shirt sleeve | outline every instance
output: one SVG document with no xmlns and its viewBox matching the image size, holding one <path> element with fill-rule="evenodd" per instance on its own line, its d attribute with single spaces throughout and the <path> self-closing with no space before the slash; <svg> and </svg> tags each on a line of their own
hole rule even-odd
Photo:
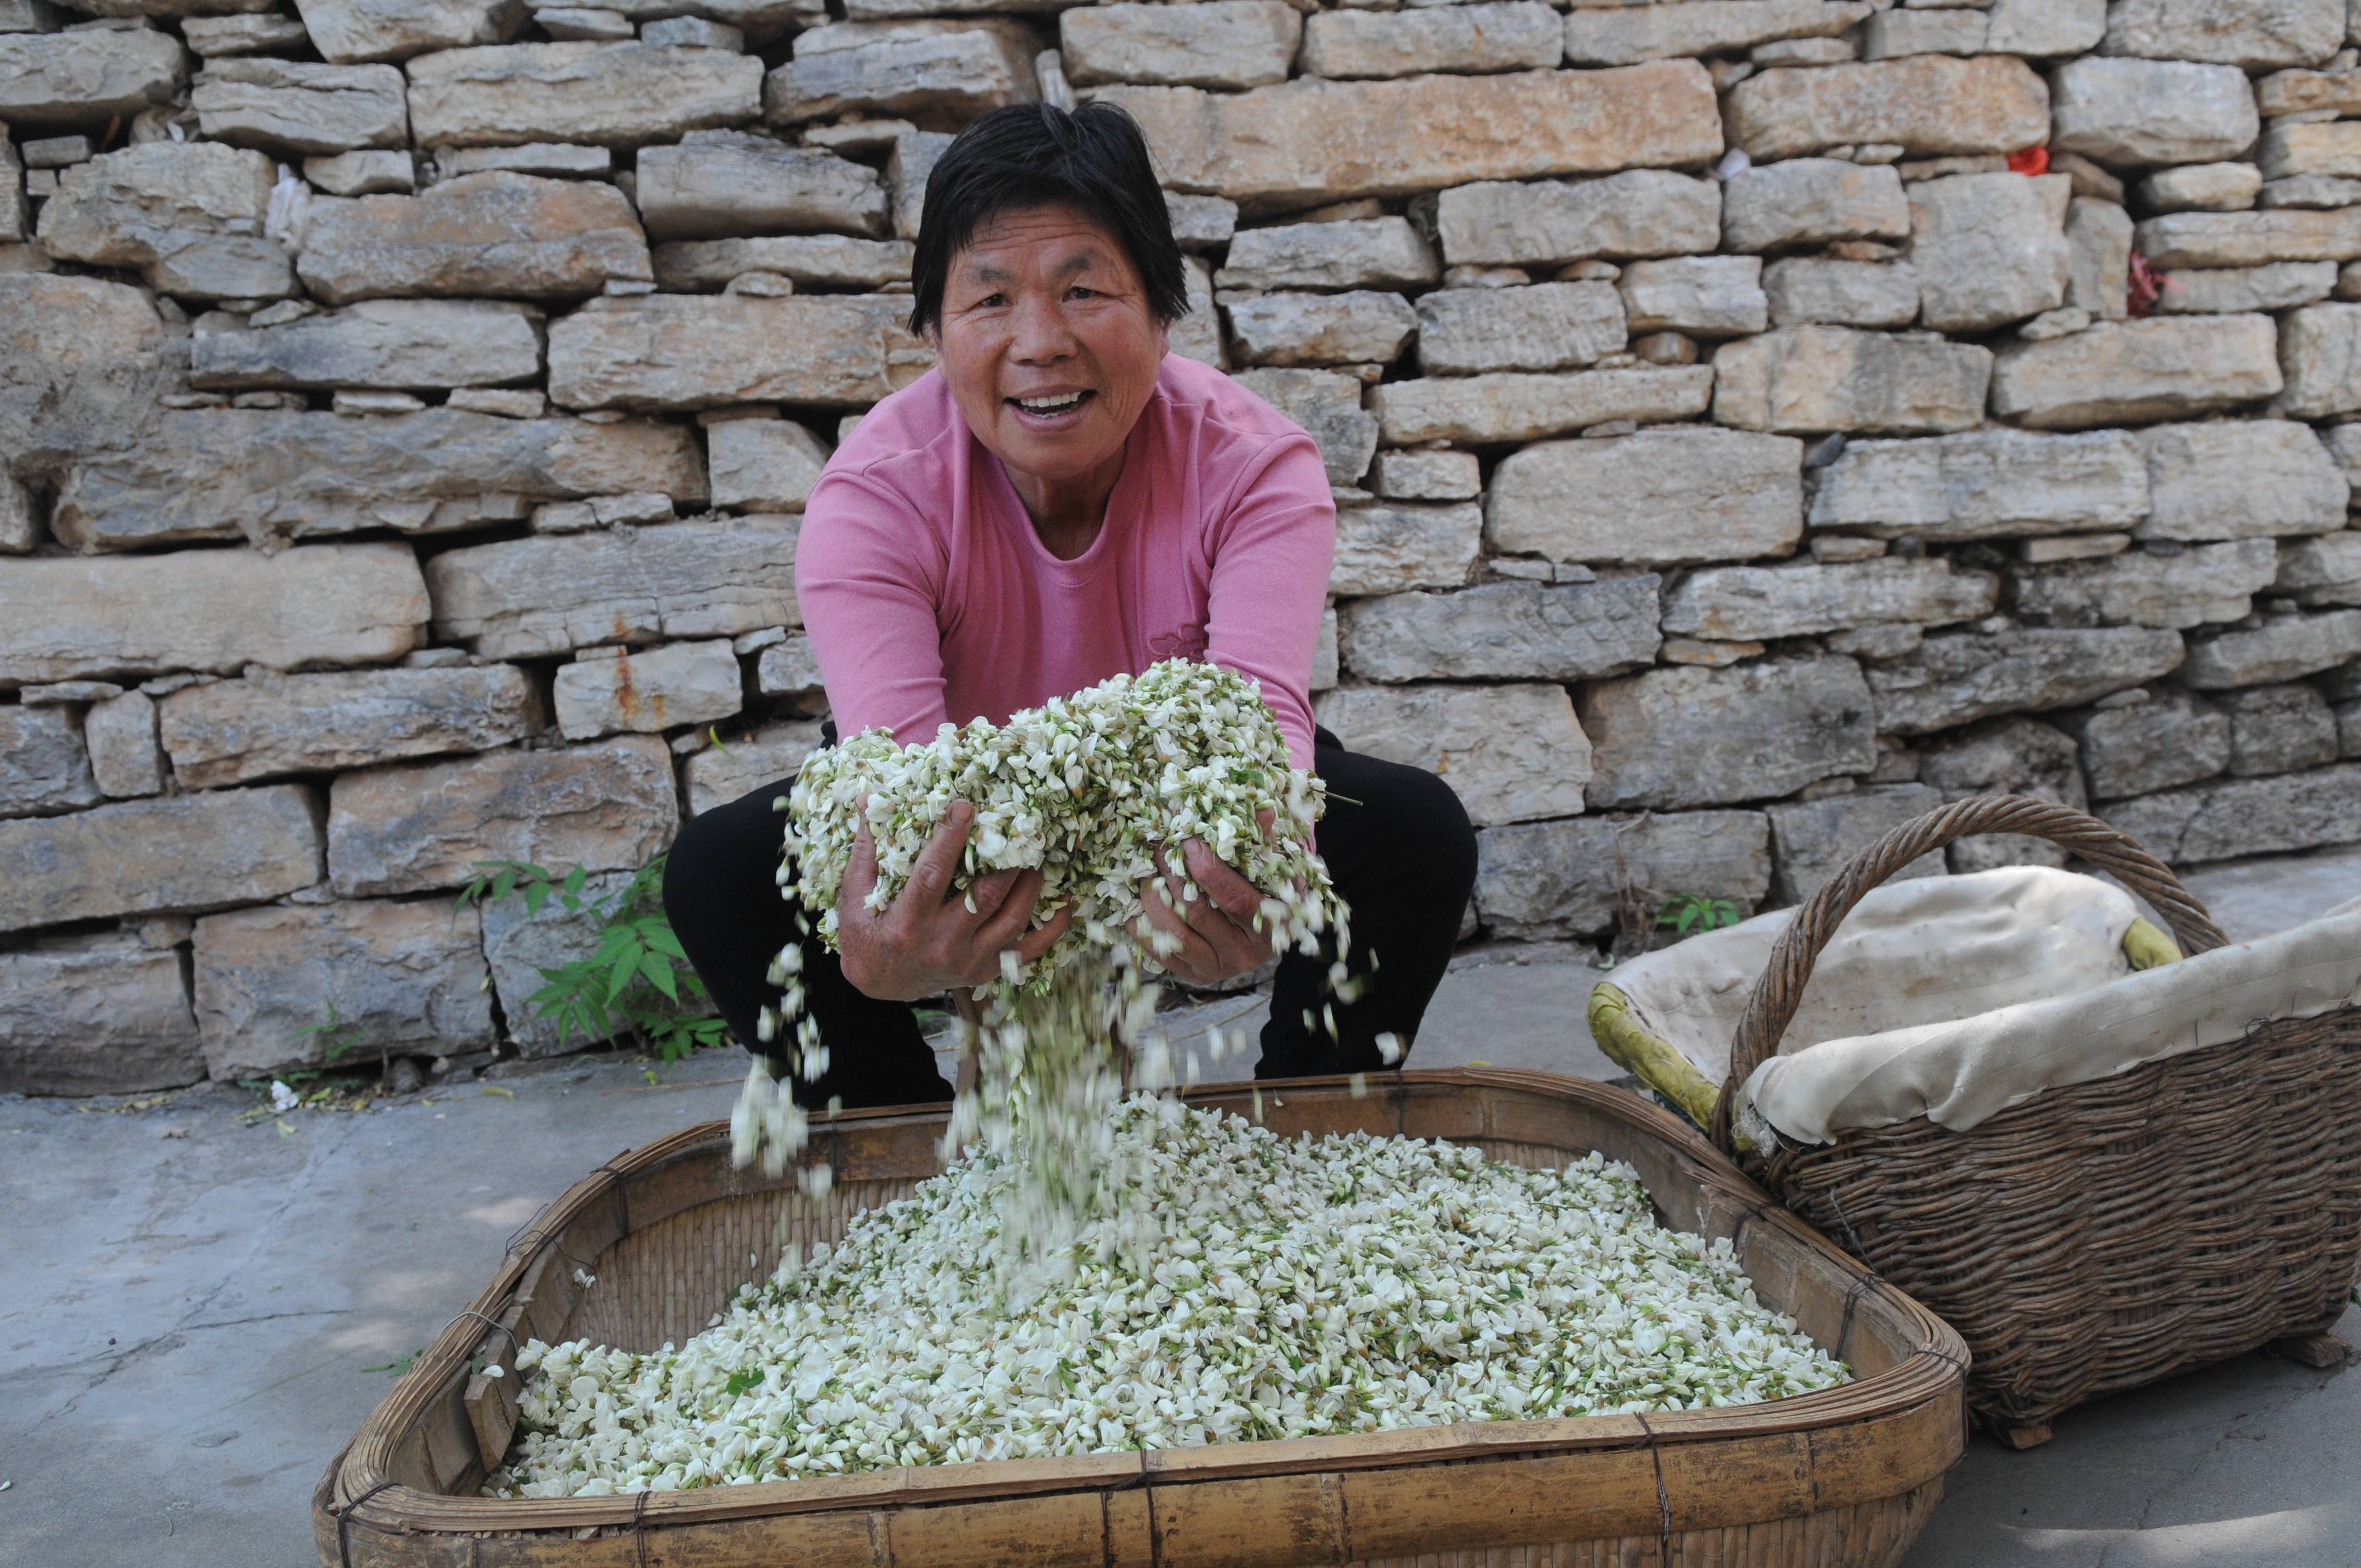
<svg viewBox="0 0 2361 1568">
<path fill-rule="evenodd" d="M 931 741 L 948 718 L 938 608 L 947 565 L 939 543 L 903 496 L 856 472 L 825 472 L 808 499 L 795 560 L 797 598 L 840 736 L 846 739 L 870 729 L 887 729 L 902 745 Z"/>
<path fill-rule="evenodd" d="M 1273 442 L 1264 459 L 1246 472 L 1213 530 L 1207 634 L 1207 661 L 1257 679 L 1287 741 L 1293 766 L 1312 770 L 1312 718 L 1308 687 L 1320 634 L 1335 542 L 1335 510 L 1323 460 L 1311 437 L 1297 432 Z"/>
</svg>

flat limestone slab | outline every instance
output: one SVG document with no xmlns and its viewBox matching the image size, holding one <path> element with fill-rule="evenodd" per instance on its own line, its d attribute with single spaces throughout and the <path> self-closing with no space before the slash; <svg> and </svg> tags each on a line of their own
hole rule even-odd
<svg viewBox="0 0 2361 1568">
<path fill-rule="evenodd" d="M 1541 952 L 1527 944 L 1566 937 L 1595 938 L 1613 932 L 1633 891 L 1652 919 L 1662 901 L 1682 894 L 1730 899 L 1751 913 L 1770 890 L 1772 868 L 1768 818 L 1760 811 L 1709 810 L 1586 817 L 1488 828 L 1479 835 L 1476 903 L 1486 935 L 1520 945 L 1500 949 L 1499 957 L 1511 962 L 1540 962 Z M 1454 968 L 1472 957 L 1462 953 Z"/>
<path fill-rule="evenodd" d="M 266 388 L 429 389 L 494 385 L 532 379 L 540 371 L 542 334 L 539 313 L 530 306 L 508 302 L 382 299 L 267 328 L 210 334 L 192 339 L 192 386 L 237 390 Z"/>
<path fill-rule="evenodd" d="M 0 820 L 0 862 L 10 869 L 0 883 L 0 932 L 119 916 L 202 909 L 270 900 L 314 884 L 321 875 L 321 839 L 315 793 L 302 784 L 278 784 L 258 789 L 119 803 L 68 816 Z"/>
<path fill-rule="evenodd" d="M 479 860 L 511 859 L 533 861 L 562 873 L 579 864 L 591 871 L 636 870 L 668 844 L 680 821 L 670 753 L 660 738 L 632 735 L 593 746 L 547 751 L 502 751 L 456 761 L 388 767 L 342 774 L 332 788 L 327 832 L 331 883 L 341 897 L 368 897 L 459 887 L 469 880 Z"/>
<path fill-rule="evenodd" d="M 1214 94 L 1189 87 L 1113 87 L 1099 94 L 1138 117 L 1169 185 L 1184 192 L 1221 194 L 1249 207 L 1402 194 L 1470 181 L 1708 163 L 1722 151 L 1721 129 L 1710 80 L 1697 61 L 1680 60 L 1593 71 L 1535 71 L 1477 77 L 1433 75 L 1394 81 L 1336 82 L 1307 78 L 1237 94 Z"/>
<path fill-rule="evenodd" d="M 412 138 L 421 146 L 507 146 L 553 142 L 625 147 L 677 138 L 686 131 L 746 123 L 759 115 L 763 67 L 759 58 L 709 49 L 665 48 L 638 43 L 558 42 L 447 50 L 422 57 L 408 67 Z"/>
<path fill-rule="evenodd" d="M 1561 681 L 1596 678 L 1646 665 L 1658 648 L 1658 580 L 1653 574 L 1552 587 L 1534 582 L 1498 582 L 1448 594 L 1411 593 L 1351 602 L 1341 608 L 1340 638 L 1344 660 L 1357 676 L 1387 684 L 1433 679 L 1542 678 Z"/>
<path fill-rule="evenodd" d="M 134 115 L 149 105 L 169 101 L 188 74 L 190 60 L 178 41 L 165 31 L 98 31 L 66 33 L 25 32 L 0 38 L 0 117 L 20 131 L 85 126 L 100 131 L 111 117 Z"/>
<path fill-rule="evenodd" d="M 549 345 L 550 396 L 559 405 L 577 409 L 694 410 L 752 402 L 783 402 L 853 408 L 867 406 L 917 379 L 934 363 L 931 350 L 906 332 L 907 296 L 837 295 L 766 298 L 741 295 L 657 295 L 600 302 L 552 324 Z"/>
<path fill-rule="evenodd" d="M 448 900 L 357 901 L 235 910 L 198 921 L 192 945 L 196 1016 L 212 1078 L 229 1081 L 292 1069 L 333 1066 L 332 1043 L 363 1061 L 379 1054 L 441 1054 L 488 1048 L 497 1041 L 478 909 Z M 320 1030 L 333 1012 L 343 1023 L 332 1040 Z"/>
<path fill-rule="evenodd" d="M 305 772 L 324 772 L 447 752 L 484 750 L 525 739 L 543 727 L 543 707 L 536 686 L 525 672 L 511 664 L 478 667 L 325 672 L 212 683 L 172 693 L 158 706 L 161 740 L 182 788 L 210 788 Z"/>
<path fill-rule="evenodd" d="M 0 685 L 186 671 L 226 673 L 253 663 L 281 670 L 307 663 L 371 664 L 396 659 L 421 642 L 429 605 L 416 560 L 406 544 L 369 543 L 296 547 L 270 556 L 247 550 L 187 552 L 118 557 L 0 558 L 0 621 L 10 632 L 0 656 Z"/>
<path fill-rule="evenodd" d="M 1542 443 L 1512 454 L 1497 466 L 1486 510 L 1486 543 L 1500 552 L 1540 554 L 1554 561 L 1660 565 L 1783 554 L 1792 552 L 1803 531 L 1802 443 L 1791 437 L 1708 428 L 1640 432 L 1620 437 Z"/>
<path fill-rule="evenodd" d="M 1368 406 L 1378 421 L 1381 439 L 1388 445 L 1413 445 L 1438 440 L 1479 444 L 1534 441 L 1625 418 L 1651 422 L 1703 414 L 1712 397 L 1716 371 L 1710 365 L 1543 374 L 1503 372 L 1382 383 L 1369 391 Z"/>
<path fill-rule="evenodd" d="M 170 948 L 151 948 L 125 933 L 38 943 L 0 955 L 0 1093 L 81 1095 L 139 1091 L 190 1083 L 203 1076 L 204 1065 L 179 955 Z"/>
<path fill-rule="evenodd" d="M 653 275 L 644 236 L 629 201 L 616 188 L 599 181 L 544 179 L 504 170 L 489 170 L 447 181 L 417 196 L 391 194 L 314 200 L 298 273 L 314 296 L 330 304 L 386 296 L 481 296 L 568 300 L 599 293 L 608 281 L 648 281 Z"/>
<path fill-rule="evenodd" d="M 84 450 L 67 469 L 51 524 L 59 539 L 83 550 L 121 549 L 193 540 L 304 540 L 381 528 L 423 532 L 521 516 L 534 502 L 659 491 L 687 506 L 703 502 L 708 488 L 693 431 L 640 420 L 601 425 L 566 418 L 518 420 L 448 408 L 431 408 L 409 414 L 352 420 L 323 411 L 216 409 L 159 411 L 130 440 Z"/>
<path fill-rule="evenodd" d="M 1870 693 L 1851 660 L 1807 657 L 1752 662 L 1725 668 L 1666 665 L 1585 687 L 1579 713 L 1594 749 L 1588 799 L 1591 806 L 1673 810 L 1738 803 L 1788 793 L 1824 777 L 1869 772 L 1876 753 Z"/>
<path fill-rule="evenodd" d="M 1523 684 L 1481 686 L 1343 687 L 1326 693 L 1315 703 L 1315 715 L 1352 750 L 1426 769 L 1445 778 L 1477 826 L 1580 814 L 1584 805 L 1583 786 L 1592 775 L 1591 746 L 1562 686 Z"/>
<path fill-rule="evenodd" d="M 1899 145 L 1913 156 L 2004 153 L 2044 141 L 2050 129 L 2048 86 L 2022 60 L 1995 56 L 1964 60 L 1943 54 L 1923 54 L 1893 60 L 1762 71 L 1731 89 L 1726 112 L 1730 142 L 1764 163 L 1844 144 L 1876 142 Z"/>
<path fill-rule="evenodd" d="M 740 634 L 770 627 L 801 625 L 794 593 L 794 557 L 797 519 L 757 516 L 521 539 L 448 551 L 429 563 L 438 635 L 472 642 L 477 652 L 493 658 L 553 654 L 596 644 Z"/>
</svg>

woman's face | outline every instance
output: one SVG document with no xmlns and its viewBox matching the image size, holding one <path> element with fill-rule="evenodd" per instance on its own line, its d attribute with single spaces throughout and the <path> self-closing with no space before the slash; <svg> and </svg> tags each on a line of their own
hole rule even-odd
<svg viewBox="0 0 2361 1568">
<path fill-rule="evenodd" d="M 972 432 L 1015 476 L 1051 483 L 1087 479 L 1119 459 L 1125 443 L 1154 389 L 1167 334 L 1150 313 L 1141 279 L 1120 244 L 1108 230 L 1069 207 L 1047 206 L 1005 211 L 992 219 L 953 259 L 945 288 L 937 342 L 940 368 Z"/>
</svg>

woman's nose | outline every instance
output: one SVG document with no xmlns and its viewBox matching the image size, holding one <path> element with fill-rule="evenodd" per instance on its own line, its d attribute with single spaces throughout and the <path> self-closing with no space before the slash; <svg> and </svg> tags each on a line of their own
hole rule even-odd
<svg viewBox="0 0 2361 1568">
<path fill-rule="evenodd" d="M 1054 301 L 1043 298 L 1033 298 L 1023 301 L 1016 311 L 1011 351 L 1013 356 L 1025 363 L 1042 363 L 1062 358 L 1073 352 L 1074 339 Z"/>
</svg>

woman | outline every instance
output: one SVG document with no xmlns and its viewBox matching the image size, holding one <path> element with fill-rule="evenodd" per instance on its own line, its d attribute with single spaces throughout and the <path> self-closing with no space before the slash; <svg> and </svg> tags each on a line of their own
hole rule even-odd
<svg viewBox="0 0 2361 1568">
<path fill-rule="evenodd" d="M 1432 774 L 1347 752 L 1312 722 L 1308 689 L 1334 541 L 1334 507 L 1311 437 L 1218 371 L 1166 352 L 1167 329 L 1187 308 L 1182 261 L 1140 132 L 1119 108 L 1025 104 L 988 114 L 962 133 L 931 172 L 913 271 L 912 330 L 934 343 L 939 367 L 871 411 L 834 455 L 808 502 L 797 554 L 797 591 L 839 733 L 884 727 L 905 744 L 931 740 L 940 724 L 1008 714 L 1174 655 L 1206 659 L 1258 679 L 1298 766 L 1316 771 L 1332 793 L 1318 843 L 1352 915 L 1353 966 L 1368 977 L 1356 1000 L 1324 1010 L 1326 962 L 1290 953 L 1279 965 L 1257 1077 L 1367 1070 L 1384 1066 L 1383 1035 L 1407 1047 L 1445 967 L 1474 878 L 1474 833 L 1454 795 Z M 917 1103 L 950 1097 L 908 1003 L 996 977 L 1003 948 L 1036 957 L 1065 928 L 1065 916 L 1028 932 L 1039 873 L 994 873 L 957 896 L 949 884 L 973 814 L 956 803 L 900 895 L 880 914 L 862 902 L 876 881 L 873 852 L 857 851 L 840 904 L 841 961 L 807 939 L 804 984 L 831 1061 L 826 1076 L 796 1091 L 806 1105 Z M 671 853 L 664 896 L 674 930 L 738 1038 L 752 1042 L 760 1008 L 777 1000 L 764 972 L 795 927 L 774 879 L 782 844 L 782 781 L 691 821 Z M 1194 840 L 1166 850 L 1212 897 L 1171 906 L 1151 895 L 1145 909 L 1182 944 L 1165 965 L 1185 981 L 1213 985 L 1264 963 L 1269 945 L 1250 928 L 1257 891 Z"/>
</svg>

